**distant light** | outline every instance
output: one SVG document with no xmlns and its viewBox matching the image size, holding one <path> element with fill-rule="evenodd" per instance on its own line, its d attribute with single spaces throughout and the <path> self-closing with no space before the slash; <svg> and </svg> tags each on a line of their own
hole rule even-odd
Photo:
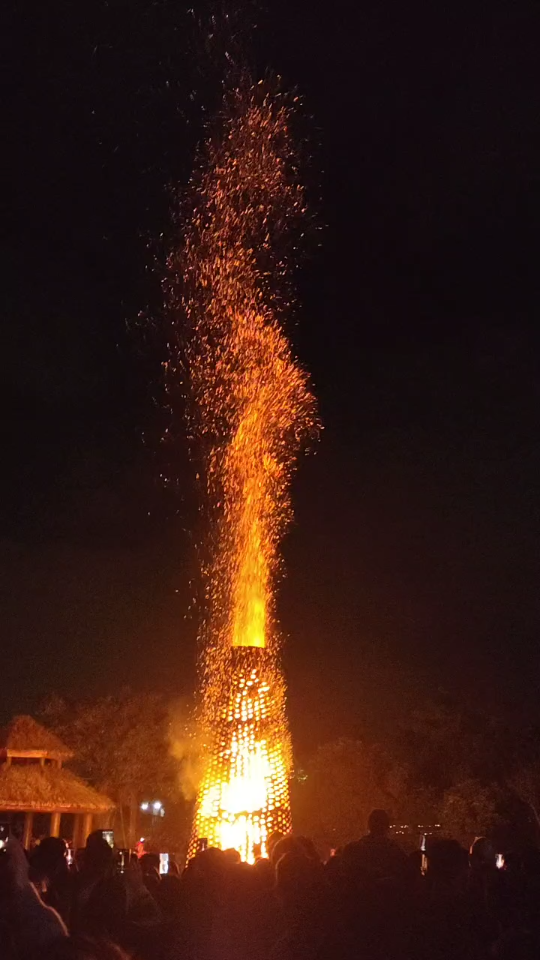
<svg viewBox="0 0 540 960">
<path fill-rule="evenodd" d="M 158 812 L 162 808 L 162 804 L 160 801 L 156 801 L 153 803 L 153 807 L 154 811 Z"/>
<path fill-rule="evenodd" d="M 149 807 L 149 803 L 148 802 L 145 802 L 141 803 L 141 810 L 143 811 L 147 811 Z"/>
</svg>

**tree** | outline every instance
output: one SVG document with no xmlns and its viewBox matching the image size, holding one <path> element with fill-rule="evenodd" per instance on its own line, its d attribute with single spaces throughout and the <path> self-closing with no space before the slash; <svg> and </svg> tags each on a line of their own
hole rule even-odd
<svg viewBox="0 0 540 960">
<path fill-rule="evenodd" d="M 440 817 L 445 831 L 467 846 L 471 843 L 475 837 L 492 833 L 502 822 L 499 810 L 501 799 L 501 791 L 491 784 L 486 785 L 473 778 L 459 783 L 446 790 L 440 808 Z"/>
<path fill-rule="evenodd" d="M 363 835 L 366 831 L 367 818 L 373 809 L 383 807 L 393 810 L 397 799 L 391 794 L 390 773 L 385 758 L 377 748 L 367 746 L 359 740 L 340 739 L 320 747 L 302 773 L 294 779 L 292 792 L 294 832 L 307 834 L 326 849 L 340 846 Z"/>
<path fill-rule="evenodd" d="M 408 789 L 427 788 L 440 796 L 448 787 L 472 776 L 471 765 L 478 752 L 474 736 L 471 732 L 466 717 L 461 709 L 442 700 L 427 701 L 403 720 L 396 732 L 394 750 L 408 772 Z"/>
<path fill-rule="evenodd" d="M 540 761 L 534 761 L 519 768 L 515 771 L 509 783 L 510 787 L 521 802 L 524 803 L 530 812 L 532 821 L 533 821 L 537 840 L 540 838 Z"/>
<path fill-rule="evenodd" d="M 41 717 L 46 725 L 60 736 L 63 741 L 73 749 L 75 755 L 73 765 L 80 774 L 111 797 L 118 805 L 123 827 L 124 808 L 128 809 L 128 828 L 123 830 L 127 842 L 132 845 L 136 839 L 137 815 L 141 799 L 178 798 L 177 768 L 169 750 L 168 735 L 169 719 L 167 703 L 161 696 L 153 694 L 134 694 L 126 689 L 117 695 L 90 700 L 70 701 L 54 696 L 42 708 Z"/>
</svg>

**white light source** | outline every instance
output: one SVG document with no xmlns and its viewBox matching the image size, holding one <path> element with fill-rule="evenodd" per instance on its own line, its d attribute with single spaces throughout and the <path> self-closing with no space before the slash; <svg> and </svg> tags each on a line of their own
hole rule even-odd
<svg viewBox="0 0 540 960">
<path fill-rule="evenodd" d="M 156 800 L 155 802 L 154 800 L 153 807 L 154 811 L 158 812 L 162 808 L 162 804 L 161 802 Z"/>
<path fill-rule="evenodd" d="M 148 802 L 145 802 L 141 803 L 141 810 L 143 811 L 147 811 L 149 807 L 149 803 Z"/>
</svg>

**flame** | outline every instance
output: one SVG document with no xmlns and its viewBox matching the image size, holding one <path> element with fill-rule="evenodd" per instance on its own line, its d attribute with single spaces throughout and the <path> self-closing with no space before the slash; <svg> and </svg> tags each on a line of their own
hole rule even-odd
<svg viewBox="0 0 540 960">
<path fill-rule="evenodd" d="M 223 699 L 221 716 L 214 728 L 214 751 L 209 759 L 200 791 L 195 823 L 194 838 L 206 837 L 211 845 L 223 848 L 235 847 L 245 861 L 252 862 L 254 858 L 254 846 L 259 845 L 264 854 L 269 834 L 276 829 L 286 832 L 291 828 L 288 791 L 287 735 L 283 710 L 284 689 L 281 682 L 275 678 L 275 662 L 261 649 L 241 647 L 233 654 L 230 684 Z"/>
<path fill-rule="evenodd" d="M 273 598 L 279 544 L 290 515 L 289 482 L 297 451 L 315 422 L 315 406 L 305 373 L 295 362 L 278 316 L 287 305 L 282 290 L 288 271 L 280 240 L 289 224 L 305 212 L 303 191 L 295 176 L 295 154 L 289 128 L 291 109 L 280 93 L 244 83 L 228 98 L 221 140 L 209 140 L 192 181 L 187 226 L 183 225 L 183 243 L 170 255 L 166 294 L 174 319 L 181 310 L 187 320 L 188 336 L 183 338 L 176 321 L 168 372 L 171 383 L 186 369 L 190 400 L 190 422 L 204 455 L 207 500 L 211 518 L 210 557 L 203 571 L 207 585 L 208 615 L 204 630 L 201 720 L 206 739 L 206 767 L 199 792 L 193 838 L 207 837 L 212 846 L 237 848 L 248 862 L 253 859 L 253 844 L 261 844 L 264 852 L 270 831 L 291 829 L 288 784 L 290 746 L 285 711 L 285 688 L 279 664 Z"/>
</svg>

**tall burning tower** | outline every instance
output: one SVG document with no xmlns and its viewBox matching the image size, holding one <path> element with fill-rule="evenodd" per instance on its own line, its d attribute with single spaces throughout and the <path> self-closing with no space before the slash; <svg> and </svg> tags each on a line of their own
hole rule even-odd
<svg viewBox="0 0 540 960">
<path fill-rule="evenodd" d="M 289 795 L 290 741 L 285 711 L 285 687 L 279 663 L 273 595 L 280 539 L 291 516 L 289 484 L 297 453 L 316 422 L 315 403 L 304 372 L 295 362 L 279 319 L 287 309 L 287 267 L 283 240 L 290 226 L 305 212 L 303 191 L 296 176 L 295 153 L 290 131 L 291 103 L 268 85 L 243 82 L 226 99 L 220 139 L 208 139 L 192 182 L 180 246 L 170 254 L 166 293 L 178 342 L 171 343 L 170 384 L 182 377 L 188 386 L 190 428 L 203 455 L 206 502 L 210 509 L 210 543 L 203 571 L 206 586 L 207 614 L 202 636 L 200 721 L 204 740 L 204 771 L 198 795 L 192 838 L 192 850 L 198 838 L 207 838 L 210 845 L 236 848 L 250 862 L 256 843 L 264 850 L 271 831 L 287 831 L 291 826 Z"/>
</svg>

